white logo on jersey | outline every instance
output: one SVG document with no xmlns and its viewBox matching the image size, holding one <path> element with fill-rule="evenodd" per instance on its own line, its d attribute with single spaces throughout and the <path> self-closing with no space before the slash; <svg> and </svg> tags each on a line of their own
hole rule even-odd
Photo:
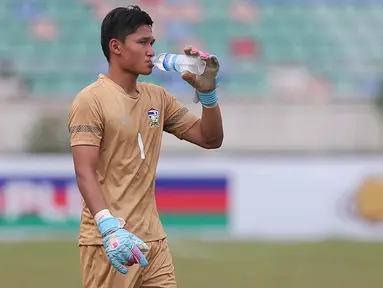
<svg viewBox="0 0 383 288">
<path fill-rule="evenodd" d="M 126 125 L 130 122 L 129 121 L 128 117 L 120 117 L 119 120 L 122 125 Z"/>
</svg>

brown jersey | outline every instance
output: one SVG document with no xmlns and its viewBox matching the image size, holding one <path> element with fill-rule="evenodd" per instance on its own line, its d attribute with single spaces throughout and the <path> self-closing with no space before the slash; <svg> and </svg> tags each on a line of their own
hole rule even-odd
<svg viewBox="0 0 383 288">
<path fill-rule="evenodd" d="M 127 222 L 125 228 L 139 237 L 144 241 L 152 241 L 161 239 L 166 236 L 159 218 L 155 200 L 155 179 L 161 144 L 163 131 L 171 133 L 181 139 L 184 132 L 197 122 L 199 118 L 185 107 L 163 88 L 152 84 L 144 83 L 137 83 L 138 97 L 130 97 L 121 87 L 101 73 L 96 82 L 85 88 L 76 96 L 70 108 L 68 128 L 70 132 L 71 146 L 82 145 L 94 145 L 100 147 L 99 162 L 97 170 L 98 181 L 109 209 L 114 216 L 124 218 Z M 79 245 L 94 245 L 101 244 L 101 237 L 94 220 L 87 206 L 83 202 L 79 240 Z"/>
</svg>

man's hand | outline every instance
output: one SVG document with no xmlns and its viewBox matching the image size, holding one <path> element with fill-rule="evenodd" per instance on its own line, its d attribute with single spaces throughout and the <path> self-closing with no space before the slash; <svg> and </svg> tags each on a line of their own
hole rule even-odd
<svg viewBox="0 0 383 288">
<path fill-rule="evenodd" d="M 131 233 L 124 229 L 125 221 L 120 218 L 116 218 L 112 216 L 109 216 L 102 219 L 98 224 L 99 229 L 103 238 L 103 244 L 107 255 L 111 263 L 120 273 L 125 274 L 128 272 L 128 266 L 131 266 L 137 263 L 143 267 L 148 265 L 148 261 L 142 252 L 146 252 L 149 251 L 149 247 L 140 239 Z"/>
<path fill-rule="evenodd" d="M 218 86 L 218 82 L 219 64 L 217 57 L 208 53 L 204 53 L 200 51 L 191 49 L 193 48 L 189 46 L 184 48 L 184 53 L 189 56 L 195 57 L 199 57 L 206 62 L 206 67 L 204 73 L 201 75 L 197 75 L 186 71 L 182 73 L 182 78 L 189 83 L 192 87 L 196 89 L 195 96 L 193 100 L 197 104 L 199 100 L 205 107 L 213 107 L 217 104 L 218 100 L 215 90 Z"/>
</svg>

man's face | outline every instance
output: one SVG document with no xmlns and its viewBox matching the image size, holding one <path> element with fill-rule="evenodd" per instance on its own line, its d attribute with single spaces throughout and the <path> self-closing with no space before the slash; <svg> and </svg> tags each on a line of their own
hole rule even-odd
<svg viewBox="0 0 383 288">
<path fill-rule="evenodd" d="M 151 59 L 155 54 L 152 45 L 154 44 L 155 40 L 153 36 L 151 27 L 147 25 L 143 25 L 138 28 L 136 32 L 127 36 L 124 44 L 123 42 L 120 48 L 120 53 L 118 61 L 122 69 L 131 73 L 144 75 L 148 75 L 152 73 L 153 63 L 152 65 Z"/>
</svg>

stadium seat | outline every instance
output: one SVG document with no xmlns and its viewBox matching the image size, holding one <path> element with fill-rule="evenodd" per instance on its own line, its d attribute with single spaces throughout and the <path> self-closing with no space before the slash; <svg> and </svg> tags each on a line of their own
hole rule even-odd
<svg viewBox="0 0 383 288">
<path fill-rule="evenodd" d="M 162 32 L 155 45 L 156 52 L 179 52 L 181 45 L 190 39 L 196 41 L 208 51 L 214 52 L 225 65 L 222 72 L 225 79 L 220 86 L 226 91 L 235 91 L 243 97 L 258 97 L 271 89 L 268 83 L 270 67 L 287 63 L 294 63 L 305 66 L 313 76 L 328 81 L 336 91 L 342 94 L 353 93 L 372 93 L 374 85 L 378 81 L 376 64 L 381 58 L 381 49 L 383 45 L 383 37 L 379 30 L 383 23 L 383 0 L 376 1 L 328 0 L 294 0 L 276 1 L 264 0 L 250 1 L 214 0 L 176 1 L 172 0 L 140 1 L 144 5 L 176 5 L 181 8 L 194 3 L 204 12 L 197 24 L 194 20 L 170 20 L 160 14 L 156 15 L 155 25 L 159 25 Z M 7 28 L 1 30 L 0 56 L 12 59 L 18 73 L 30 81 L 34 97 L 53 97 L 66 94 L 71 98 L 80 88 L 90 83 L 99 72 L 104 72 L 106 66 L 100 45 L 100 17 L 95 9 L 96 2 L 73 0 L 41 0 L 37 1 L 15 0 L 2 0 L 0 4 L 0 25 Z M 49 18 L 56 27 L 53 37 L 41 38 L 32 33 L 33 23 Z M 182 94 L 182 85 L 173 82 L 172 77 L 159 73 L 154 73 L 149 77 L 139 77 L 144 80 L 174 88 Z M 242 10 L 234 10 L 233 5 L 244 5 Z M 246 13 L 246 7 L 249 7 L 251 14 Z M 248 18 L 241 21 L 242 14 Z M 123 1 L 114 1 L 122 5 Z"/>
</svg>

